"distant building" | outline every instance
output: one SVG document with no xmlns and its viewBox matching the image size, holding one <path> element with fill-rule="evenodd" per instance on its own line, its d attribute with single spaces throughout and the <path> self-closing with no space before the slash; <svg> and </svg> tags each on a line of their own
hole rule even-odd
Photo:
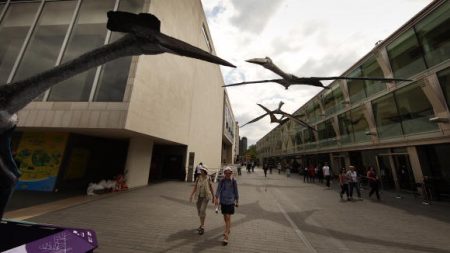
<svg viewBox="0 0 450 253">
<path fill-rule="evenodd" d="M 436 198 L 450 196 L 450 110 L 450 42 L 449 38 L 450 16 L 450 1 L 436 0 L 387 38 L 377 44 L 370 52 L 344 72 L 342 76 L 359 77 L 391 77 L 412 79 L 408 82 L 381 82 L 354 80 L 341 80 L 335 81 L 297 110 L 294 114 L 314 127 L 318 131 L 312 131 L 292 122 L 277 126 L 256 143 L 260 160 L 267 161 L 279 159 L 296 160 L 309 167 L 319 166 L 325 162 L 329 162 L 335 173 L 341 168 L 355 165 L 363 175 L 369 166 L 373 166 L 377 171 L 384 190 L 416 192 L 425 175 L 432 179 L 433 194 Z"/>
<path fill-rule="evenodd" d="M 245 152 L 247 151 L 247 139 L 246 137 L 242 137 L 239 143 L 239 154 L 241 158 L 245 156 Z"/>
</svg>

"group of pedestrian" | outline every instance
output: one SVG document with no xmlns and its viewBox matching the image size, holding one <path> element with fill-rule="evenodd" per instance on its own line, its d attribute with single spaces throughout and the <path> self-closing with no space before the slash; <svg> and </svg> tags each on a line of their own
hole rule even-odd
<svg viewBox="0 0 450 253">
<path fill-rule="evenodd" d="M 223 171 L 224 176 L 218 183 L 215 195 L 213 189 L 211 180 L 208 175 L 208 169 L 203 165 L 199 167 L 200 174 L 196 179 L 190 198 L 191 203 L 195 197 L 197 211 L 200 221 L 200 226 L 196 229 L 201 236 L 205 231 L 205 225 L 206 211 L 209 201 L 212 201 L 216 208 L 216 213 L 218 213 L 219 206 L 224 219 L 225 227 L 223 235 L 223 244 L 227 246 L 231 230 L 231 217 L 235 212 L 235 207 L 238 207 L 239 196 L 237 182 L 232 176 L 233 170 L 229 167 L 225 167 Z"/>
<path fill-rule="evenodd" d="M 339 174 L 339 181 L 341 189 L 340 194 L 340 198 L 343 200 L 344 193 L 346 196 L 348 201 L 354 200 L 353 195 L 356 190 L 357 198 L 359 200 L 363 200 L 361 196 L 360 185 L 360 180 L 362 176 L 358 174 L 355 166 L 351 165 L 350 164 L 349 169 L 342 168 Z M 371 189 L 369 193 L 369 198 L 375 193 L 378 200 L 380 200 L 379 187 L 379 180 L 377 176 L 373 167 L 369 166 L 366 176 L 368 182 Z"/>
</svg>

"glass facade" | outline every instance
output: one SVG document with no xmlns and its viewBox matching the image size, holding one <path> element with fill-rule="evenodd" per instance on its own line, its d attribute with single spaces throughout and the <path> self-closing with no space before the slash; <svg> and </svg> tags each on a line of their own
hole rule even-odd
<svg viewBox="0 0 450 253">
<path fill-rule="evenodd" d="M 114 60 L 103 65 L 99 80 L 94 97 L 94 101 L 122 101 L 126 86 L 129 74 L 129 70 L 131 65 L 132 56 L 128 57 L 124 57 Z M 121 1 L 118 9 L 121 11 L 125 11 L 129 12 L 136 13 L 142 12 L 143 5 L 142 0 L 128 0 L 124 1 Z M 112 34 L 110 43 L 115 41 L 120 38 L 125 34 L 113 32 Z"/>
<path fill-rule="evenodd" d="M 345 145 L 346 144 L 352 143 L 354 141 L 353 130 L 353 126 L 351 122 L 352 121 L 350 111 L 348 111 L 338 115 L 339 128 L 340 136 L 340 143 Z"/>
<path fill-rule="evenodd" d="M 433 66 L 450 58 L 450 2 L 446 0 L 443 5 L 431 14 L 425 18 L 415 26 L 417 35 L 422 46 L 425 54 L 425 58 L 426 62 L 429 67 Z"/>
<path fill-rule="evenodd" d="M 359 107 L 354 109 L 350 111 L 351 117 L 351 121 L 354 137 L 355 142 L 363 142 L 370 141 L 370 136 L 365 133 L 369 130 L 369 128 L 368 123 L 364 114 L 364 108 L 365 107 L 361 106 Z"/>
<path fill-rule="evenodd" d="M 119 10 L 137 13 L 142 11 L 145 0 L 82 0 L 79 10 L 77 8 L 78 0 L 67 0 L 63 1 L 11 1 L 0 23 L 0 84 L 5 84 L 10 79 L 17 81 L 31 76 L 51 68 L 57 64 L 58 56 L 63 52 L 62 63 L 69 61 L 87 52 L 105 44 L 107 37 L 106 20 L 107 22 L 106 12 L 114 9 L 117 2 Z M 105 64 L 101 69 L 97 85 L 94 85 L 97 69 L 92 69 L 69 79 L 53 87 L 50 91 L 48 101 L 89 101 L 93 87 L 97 87 L 94 93 L 93 101 L 122 101 L 129 74 L 131 62 L 131 57 L 125 57 Z M 118 33 L 112 33 L 110 41 L 114 41 L 124 35 Z M 0 1 L 0 15 L 5 6 L 4 1 Z M 71 30 L 71 23 L 75 13 L 76 18 Z M 23 54 L 19 53 L 24 48 Z M 66 38 L 70 39 L 65 43 Z"/>
<path fill-rule="evenodd" d="M 27 78 L 33 75 L 49 69 L 55 66 L 63 41 L 65 37 L 75 9 L 76 1 L 66 1 L 62 2 L 46 2 L 40 16 L 17 71 L 14 81 Z"/>
<path fill-rule="evenodd" d="M 431 104 L 428 100 L 421 88 L 422 84 L 421 82 L 417 82 L 396 91 L 395 93 L 395 97 L 397 104 L 403 130 L 405 134 L 409 134 L 432 131 L 438 130 L 438 125 L 428 120 L 434 116 L 433 108 Z"/>
<path fill-rule="evenodd" d="M 364 77 L 384 77 L 384 75 L 380 66 L 377 60 L 373 56 L 363 64 L 362 67 Z M 365 86 L 366 96 L 369 97 L 374 94 L 376 94 L 386 89 L 386 85 L 385 82 L 377 81 L 366 80 L 365 82 Z"/>
<path fill-rule="evenodd" d="M 426 69 L 423 53 L 413 29 L 410 29 L 389 45 L 387 47 L 389 57 L 391 66 L 395 77 L 402 78 L 407 78 Z"/>
<path fill-rule="evenodd" d="M 30 3 L 11 3 L 0 25 L 0 84 L 5 84 L 7 82 L 22 46 L 37 13 L 40 3 L 36 2 Z"/>
<path fill-rule="evenodd" d="M 82 2 L 77 20 L 68 43 L 68 45 L 63 58 L 63 62 L 69 61 L 79 56 L 104 44 L 107 31 L 106 26 L 107 18 L 105 14 L 108 11 L 114 9 L 115 0 L 109 0 L 98 1 L 94 0 L 88 0 Z M 79 74 L 71 78 L 60 83 L 52 88 L 48 100 L 51 101 L 88 101 L 90 94 L 96 71 L 96 69 L 94 68 Z"/>
<path fill-rule="evenodd" d="M 447 104 L 447 105 L 450 109 L 450 68 L 448 68 L 446 69 L 441 71 L 437 73 L 438 79 L 444 94 Z"/>
<path fill-rule="evenodd" d="M 391 93 L 373 101 L 372 106 L 377 127 L 378 133 L 379 138 L 385 138 L 401 136 L 403 133 L 401 126 L 401 119 L 398 112 L 394 97 L 394 94 Z"/>
<path fill-rule="evenodd" d="M 366 98 L 365 89 L 365 84 L 363 80 L 347 80 L 347 85 L 351 104 L 352 103 L 356 103 L 365 98 Z M 348 76 L 352 77 L 363 77 L 361 68 L 357 68 Z"/>
</svg>

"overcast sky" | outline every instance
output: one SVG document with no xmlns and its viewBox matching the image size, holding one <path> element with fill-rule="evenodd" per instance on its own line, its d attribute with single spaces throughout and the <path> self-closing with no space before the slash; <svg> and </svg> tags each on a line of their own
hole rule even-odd
<svg viewBox="0 0 450 253">
<path fill-rule="evenodd" d="M 221 67 L 226 84 L 237 82 L 274 78 L 278 76 L 258 65 L 247 63 L 247 59 L 269 56 L 282 70 L 300 76 L 324 76 L 341 75 L 372 49 L 377 41 L 385 39 L 431 2 L 431 0 L 202 0 L 207 17 L 212 39 L 218 56 L 236 64 L 236 69 Z M 318 87 L 304 86 L 291 86 L 288 91 L 278 84 L 266 83 L 268 84 L 252 84 L 227 88 L 235 118 L 241 125 L 265 112 L 255 104 L 260 103 L 271 109 L 275 109 L 281 100 L 285 102 L 282 110 L 292 113 L 322 90 Z M 248 137 L 248 145 L 254 144 L 278 124 L 271 124 L 268 117 L 240 129 L 240 137 Z"/>
</svg>

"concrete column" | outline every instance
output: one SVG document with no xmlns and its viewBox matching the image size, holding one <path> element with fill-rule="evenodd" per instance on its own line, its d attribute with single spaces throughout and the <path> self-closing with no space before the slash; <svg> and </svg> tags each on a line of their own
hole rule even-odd
<svg viewBox="0 0 450 253">
<path fill-rule="evenodd" d="M 416 146 L 409 146 L 411 147 L 407 147 L 408 157 L 409 155 L 410 162 L 414 177 L 416 183 L 420 183 L 423 182 L 423 175 L 419 157 L 418 155 Z M 422 192 L 419 190 L 421 190 L 419 186 L 418 188 L 418 192 Z"/>
<path fill-rule="evenodd" d="M 152 154 L 153 146 L 153 140 L 143 137 L 134 137 L 130 139 L 126 164 L 126 177 L 127 183 L 130 188 L 147 185 L 148 183 Z"/>
</svg>

